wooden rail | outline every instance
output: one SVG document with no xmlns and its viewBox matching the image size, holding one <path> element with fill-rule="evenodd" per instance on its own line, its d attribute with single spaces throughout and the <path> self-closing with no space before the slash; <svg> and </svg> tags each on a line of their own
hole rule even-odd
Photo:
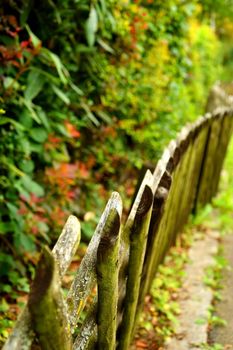
<svg viewBox="0 0 233 350">
<path fill-rule="evenodd" d="M 122 202 L 119 194 L 114 192 L 108 202 L 92 238 L 66 298 L 62 294 L 60 283 L 76 251 L 80 238 L 80 225 L 77 218 L 70 216 L 53 250 L 45 248 L 41 255 L 27 305 L 20 316 L 12 333 L 2 350 L 29 350 L 34 343 L 46 350 L 80 350 L 84 349 L 119 350 L 128 350 L 139 314 L 142 308 L 145 296 L 148 292 L 159 265 L 163 260 L 170 246 L 174 244 L 177 235 L 187 221 L 189 214 L 210 201 L 217 191 L 221 169 L 233 128 L 233 109 L 221 108 L 200 118 L 194 123 L 183 128 L 175 141 L 171 141 L 165 150 L 153 173 L 147 171 L 142 182 L 126 222 L 122 223 Z M 77 324 L 85 305 L 87 309 L 86 316 L 80 328 Z M 96 296 L 87 303 L 88 297 L 97 289 Z"/>
</svg>

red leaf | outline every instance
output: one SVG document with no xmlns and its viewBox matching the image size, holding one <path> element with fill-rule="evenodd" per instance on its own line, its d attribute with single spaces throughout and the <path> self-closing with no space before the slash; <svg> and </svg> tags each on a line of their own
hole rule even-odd
<svg viewBox="0 0 233 350">
<path fill-rule="evenodd" d="M 74 125 L 67 121 L 64 122 L 66 123 L 64 123 L 67 130 L 70 136 L 74 137 L 75 138 L 79 138 L 81 135 L 79 131 L 78 131 Z"/>
</svg>

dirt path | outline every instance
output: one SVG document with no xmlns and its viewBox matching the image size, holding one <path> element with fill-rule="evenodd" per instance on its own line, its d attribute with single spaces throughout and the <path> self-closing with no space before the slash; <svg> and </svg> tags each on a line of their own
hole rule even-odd
<svg viewBox="0 0 233 350">
<path fill-rule="evenodd" d="M 222 284 L 224 287 L 221 293 L 222 297 L 222 301 L 217 304 L 217 315 L 223 319 L 227 321 L 227 325 L 222 327 L 216 327 L 211 331 L 210 335 L 209 340 L 214 343 L 218 343 L 224 345 L 224 349 L 233 349 L 233 232 L 232 234 L 226 235 L 223 239 L 223 247 L 224 251 L 223 253 L 229 264 L 229 267 L 224 270 L 223 275 L 223 279 Z"/>
<path fill-rule="evenodd" d="M 213 230 L 209 230 L 204 236 L 194 241 L 194 242 L 189 252 L 189 257 L 190 261 L 185 268 L 186 276 L 185 281 L 179 294 L 179 301 L 181 313 L 178 317 L 179 325 L 176 330 L 175 336 L 170 339 L 165 346 L 163 350 L 196 350 L 201 348 L 201 345 L 207 343 L 208 322 L 208 310 L 211 304 L 212 298 L 212 291 L 203 282 L 205 274 L 206 268 L 214 264 L 213 256 L 216 254 L 218 247 L 218 241 L 219 233 Z"/>
</svg>

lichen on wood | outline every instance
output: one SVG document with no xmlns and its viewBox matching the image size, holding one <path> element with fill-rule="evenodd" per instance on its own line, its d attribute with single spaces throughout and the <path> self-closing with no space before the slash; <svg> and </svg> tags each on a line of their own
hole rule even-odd
<svg viewBox="0 0 233 350">
<path fill-rule="evenodd" d="M 74 215 L 70 215 L 54 247 L 52 252 L 56 260 L 59 269 L 59 273 L 61 277 L 64 275 L 77 249 L 80 242 L 81 234 L 80 223 L 78 219 Z"/>
<path fill-rule="evenodd" d="M 97 340 L 97 325 L 96 321 L 97 307 L 97 298 L 94 298 L 93 302 L 89 308 L 88 313 L 86 317 L 76 338 L 73 345 L 72 350 L 94 350 L 96 346 Z"/>
<path fill-rule="evenodd" d="M 97 251 L 101 236 L 102 236 L 108 217 L 112 209 L 121 210 L 122 205 L 120 196 L 117 192 L 113 192 L 109 200 L 98 224 L 94 234 L 89 244 L 85 255 L 78 269 L 77 273 L 69 291 L 67 298 L 68 309 L 71 327 L 73 332 L 76 326 L 77 321 L 85 305 L 88 296 L 95 285 L 97 280 L 96 271 Z"/>
<path fill-rule="evenodd" d="M 31 315 L 32 327 L 38 339 L 40 345 L 43 350 L 71 350 L 71 335 L 65 306 L 62 294 L 58 269 L 55 259 L 52 254 L 52 253 L 48 248 L 44 248 L 37 267 L 35 278 L 33 282 L 29 296 L 28 307 Z"/>
<path fill-rule="evenodd" d="M 135 323 L 136 309 L 138 300 L 141 276 L 142 270 L 146 247 L 149 225 L 153 200 L 152 185 L 153 181 L 153 177 L 150 171 L 147 171 L 142 184 L 128 218 L 127 220 L 125 229 L 130 239 L 130 251 L 128 267 L 128 274 L 126 292 L 124 303 L 123 316 L 119 331 L 119 337 L 118 350 L 125 350 L 129 348 Z"/>
<path fill-rule="evenodd" d="M 211 123 L 207 142 L 205 154 L 203 160 L 203 161 L 198 187 L 197 199 L 196 200 L 197 206 L 204 205 L 209 201 L 211 197 L 211 193 L 210 190 L 212 181 L 213 171 L 213 158 L 215 154 L 218 142 L 218 139 L 220 131 L 220 126 L 221 126 L 219 118 L 214 118 Z"/>
<path fill-rule="evenodd" d="M 122 207 L 120 211 L 113 209 L 111 210 L 102 235 L 99 245 L 97 255 L 98 304 L 97 322 L 98 326 L 98 350 L 114 350 L 116 342 L 117 314 L 118 290 L 119 255 Z"/>
<path fill-rule="evenodd" d="M 167 198 L 170 185 L 171 184 L 167 183 L 168 188 L 160 186 L 157 190 L 155 194 L 153 203 L 152 212 L 149 230 L 147 245 L 145 257 L 144 261 L 142 274 L 137 309 L 137 315 L 136 319 L 138 319 L 140 313 L 143 305 L 145 296 L 148 291 L 150 287 L 151 277 L 151 272 L 153 260 L 156 253 L 154 249 L 154 244 L 156 237 L 158 227 L 162 217 L 165 203 Z"/>
</svg>

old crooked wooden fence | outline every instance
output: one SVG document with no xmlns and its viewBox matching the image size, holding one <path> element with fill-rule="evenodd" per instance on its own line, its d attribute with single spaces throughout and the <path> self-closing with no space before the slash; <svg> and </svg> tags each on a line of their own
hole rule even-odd
<svg viewBox="0 0 233 350">
<path fill-rule="evenodd" d="M 8 350 L 26 350 L 38 343 L 43 350 L 94 349 L 109 350 L 116 349 L 125 350 L 129 349 L 138 315 L 142 307 L 144 298 L 149 289 L 158 267 L 169 248 L 174 242 L 178 233 L 186 222 L 191 211 L 210 201 L 217 190 L 222 165 L 233 127 L 233 109 L 219 109 L 198 119 L 194 124 L 184 127 L 176 139 L 171 142 L 165 150 L 153 173 L 148 170 L 142 182 L 126 222 L 122 224 L 122 202 L 119 194 L 115 191 L 109 200 L 79 268 L 66 298 L 61 291 L 60 282 L 66 271 L 75 252 L 80 239 L 80 226 L 76 217 L 70 216 L 53 250 L 45 248 L 38 265 L 35 279 L 32 285 L 28 303 L 18 320 L 14 329 L 3 349 Z"/>
</svg>

